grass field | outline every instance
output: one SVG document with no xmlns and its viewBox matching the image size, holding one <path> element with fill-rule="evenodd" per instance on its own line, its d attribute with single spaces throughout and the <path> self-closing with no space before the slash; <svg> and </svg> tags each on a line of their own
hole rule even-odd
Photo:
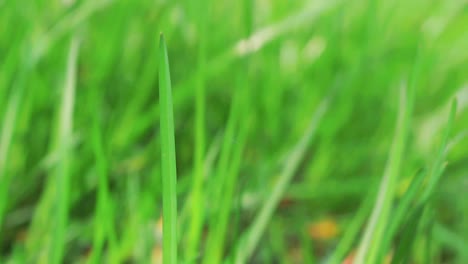
<svg viewBox="0 0 468 264">
<path fill-rule="evenodd" d="M 466 0 L 355 0 L 289 1 L 259 0 L 251 1 L 77 0 L 0 1 L 0 263 L 191 263 L 327 263 L 331 264 L 392 263 L 468 263 L 468 6 Z"/>
</svg>

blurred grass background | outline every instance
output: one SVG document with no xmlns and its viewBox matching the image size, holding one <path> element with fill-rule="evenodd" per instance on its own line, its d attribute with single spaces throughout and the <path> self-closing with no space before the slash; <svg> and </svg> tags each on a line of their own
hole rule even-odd
<svg viewBox="0 0 468 264">
<path fill-rule="evenodd" d="M 179 263 L 232 263 L 240 259 L 249 263 L 347 263 L 365 240 L 366 221 L 377 207 L 375 202 L 386 166 L 393 166 L 394 193 L 388 191 L 389 213 L 379 218 L 390 224 L 409 187 L 420 171 L 444 172 L 431 189 L 431 181 L 423 178 L 395 234 L 385 235 L 390 244 L 384 251 L 394 256 L 409 234 L 414 238 L 405 254 L 409 263 L 468 263 L 468 108 L 468 6 L 465 0 L 430 0 L 276 1 L 272 0 L 216 1 L 111 0 L 77 1 L 63 0 L 13 1 L 3 0 L 0 6 L 0 263 L 160 263 L 162 236 L 162 197 L 158 82 L 158 34 L 163 31 L 167 42 L 173 93 L 177 170 Z M 406 127 L 401 129 L 401 141 L 394 135 L 405 92 L 408 96 Z M 444 130 L 449 119 L 450 102 L 455 98 L 459 101 L 447 144 L 443 143 Z M 418 202 L 423 200 L 425 224 L 414 225 Z M 389 151 L 401 145 L 401 153 Z"/>
</svg>

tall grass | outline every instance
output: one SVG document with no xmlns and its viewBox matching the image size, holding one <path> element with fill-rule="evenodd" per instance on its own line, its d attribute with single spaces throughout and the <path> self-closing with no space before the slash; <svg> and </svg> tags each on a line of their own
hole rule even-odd
<svg viewBox="0 0 468 264">
<path fill-rule="evenodd" d="M 205 214 L 203 209 L 205 205 L 204 189 L 204 181 L 206 174 L 204 163 L 206 144 L 206 135 L 205 131 L 206 123 L 206 94 L 205 96 L 206 77 L 207 43 L 206 39 L 207 33 L 208 16 L 197 15 L 197 28 L 199 31 L 199 40 L 197 54 L 197 63 L 198 74 L 196 83 L 195 104 L 195 118 L 194 141 L 195 142 L 193 158 L 194 162 L 193 166 L 194 170 L 193 181 L 193 186 L 191 192 L 190 206 L 192 211 L 191 214 L 191 222 L 188 235 L 187 254 L 188 258 L 197 258 L 203 226 Z M 206 8 L 209 9 L 206 1 L 197 3 L 196 13 L 198 14 Z"/>
<path fill-rule="evenodd" d="M 91 263 L 98 263 L 102 262 L 105 243 L 108 242 L 109 251 L 115 250 L 114 222 L 110 220 L 113 218 L 112 207 L 112 202 L 110 198 L 109 183 L 109 164 L 107 158 L 103 137 L 102 120 L 102 115 L 99 111 L 95 114 L 92 122 L 93 150 L 96 163 L 96 173 L 99 179 L 98 184 L 98 196 L 96 200 L 95 227 L 93 241 L 93 248 L 91 260 Z M 96 109 L 100 109 L 98 99 L 98 98 L 102 98 L 97 90 L 94 95 L 96 100 L 93 105 Z"/>
<path fill-rule="evenodd" d="M 388 161 L 386 165 L 385 170 L 380 186 L 374 209 L 368 224 L 356 258 L 356 263 L 374 263 L 377 258 L 386 227 L 390 218 L 390 214 L 392 203 L 395 197 L 395 191 L 398 178 L 403 157 L 404 148 L 408 131 L 408 121 L 410 117 L 411 109 L 409 106 L 412 105 L 412 96 L 407 91 L 405 85 L 400 90 L 400 98 L 399 111 L 395 133 Z"/>
<path fill-rule="evenodd" d="M 258 214 L 248 232 L 243 239 L 236 250 L 235 257 L 235 263 L 246 263 L 255 249 L 274 211 L 291 180 L 301 161 L 305 153 L 307 147 L 310 143 L 317 130 L 321 120 L 328 109 L 328 106 L 330 98 L 326 98 L 317 108 L 311 120 L 309 125 L 300 140 L 291 151 L 282 171 L 271 192 Z"/>
<path fill-rule="evenodd" d="M 177 178 L 176 165 L 173 109 L 171 84 L 170 77 L 169 64 L 165 40 L 163 34 L 160 35 L 159 52 L 159 91 L 161 111 L 160 125 L 161 147 L 161 170 L 163 189 L 163 255 L 164 263 L 173 264 L 178 264 L 177 240 Z"/>
<path fill-rule="evenodd" d="M 5 114 L 3 121 L 0 140 L 0 207 L 0 223 L 4 222 L 3 221 L 5 212 L 7 208 L 7 199 L 10 187 L 10 184 L 12 175 L 7 171 L 8 160 L 11 144 L 14 139 L 13 137 L 15 128 L 17 115 L 20 107 L 20 102 L 22 95 L 22 87 L 14 91 L 9 101 Z"/>
<path fill-rule="evenodd" d="M 56 142 L 57 153 L 60 155 L 60 160 L 57 165 L 55 176 L 56 183 L 55 187 L 56 193 L 55 200 L 57 213 L 56 220 L 57 221 L 54 227 L 55 231 L 52 240 L 51 249 L 50 263 L 62 263 L 66 251 L 68 218 L 70 202 L 70 166 L 72 157 L 72 152 L 73 120 L 73 116 L 75 100 L 76 74 L 77 68 L 76 69 L 79 46 L 79 40 L 74 36 L 70 42 L 67 64 L 66 79 L 63 89 L 62 98 L 59 111 L 59 115 L 57 127 Z"/>
<path fill-rule="evenodd" d="M 0 263 L 312 263 L 465 263 L 468 207 L 465 199 L 467 160 L 467 47 L 465 0 L 441 1 L 247 1 L 44 1 L 35 4 L 21 1 L 0 1 L 0 171 Z M 164 31 L 156 45 L 154 33 Z"/>
</svg>

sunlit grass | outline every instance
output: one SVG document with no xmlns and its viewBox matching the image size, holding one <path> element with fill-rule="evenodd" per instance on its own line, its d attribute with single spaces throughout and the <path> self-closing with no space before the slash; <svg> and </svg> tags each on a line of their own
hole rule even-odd
<svg viewBox="0 0 468 264">
<path fill-rule="evenodd" d="M 0 54 L 4 54 L 0 69 L 0 263 L 293 263 L 463 263 L 467 262 L 468 204 L 465 199 L 467 160 L 467 43 L 465 1 L 289 1 L 202 1 L 194 2 L 140 1 L 64 1 L 33 4 L 20 1 L 0 1 Z M 160 31 L 165 33 L 156 44 L 155 37 Z"/>
<path fill-rule="evenodd" d="M 161 33 L 159 47 L 159 89 L 161 112 L 160 124 L 161 146 L 161 172 L 163 188 L 163 257 L 164 263 L 173 264 L 177 264 L 177 240 L 177 183 L 176 160 L 174 133 L 174 122 L 171 84 L 168 58 L 166 44 L 163 36 Z"/>
<path fill-rule="evenodd" d="M 56 182 L 55 189 L 56 193 L 55 198 L 56 222 L 54 226 L 54 233 L 50 250 L 51 250 L 50 263 L 62 263 L 65 254 L 67 242 L 67 233 L 69 220 L 70 196 L 71 191 L 70 174 L 71 161 L 73 158 L 72 144 L 75 97 L 76 82 L 77 60 L 79 48 L 79 40 L 74 36 L 70 41 L 70 46 L 68 55 L 66 76 L 64 84 L 57 123 L 56 142 L 56 147 L 60 157 L 54 177 Z"/>
</svg>

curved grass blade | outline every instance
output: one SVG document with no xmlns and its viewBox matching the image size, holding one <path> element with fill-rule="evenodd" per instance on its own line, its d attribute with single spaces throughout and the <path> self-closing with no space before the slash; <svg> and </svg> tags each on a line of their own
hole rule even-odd
<svg viewBox="0 0 468 264">
<path fill-rule="evenodd" d="M 274 211 L 297 169 L 304 156 L 306 150 L 315 135 L 321 121 L 329 106 L 329 98 L 325 98 L 320 104 L 315 112 L 307 129 L 304 133 L 303 136 L 293 149 L 280 176 L 272 190 L 268 199 L 258 213 L 252 225 L 240 242 L 239 246 L 236 250 L 234 263 L 238 264 L 247 263 L 248 258 L 251 256 L 265 230 L 266 227 L 273 215 Z"/>
<path fill-rule="evenodd" d="M 350 224 L 347 228 L 345 232 L 332 255 L 327 262 L 329 264 L 338 264 L 342 262 L 346 255 L 351 249 L 358 235 L 361 228 L 365 222 L 368 215 L 372 208 L 372 199 L 375 195 L 375 191 L 371 191 L 365 199 Z"/>
<path fill-rule="evenodd" d="M 385 229 L 387 225 L 393 200 L 395 195 L 395 190 L 402 161 L 407 132 L 411 109 L 411 98 L 408 98 L 408 93 L 404 84 L 400 90 L 400 104 L 396 128 L 391 148 L 383 177 L 381 181 L 377 198 L 373 211 L 367 226 L 356 257 L 355 262 L 359 264 L 364 263 L 375 263 L 376 258 L 378 258 L 379 250 L 385 234 Z"/>
<path fill-rule="evenodd" d="M 414 179 L 412 181 L 408 189 L 405 193 L 392 215 L 392 219 L 387 230 L 385 235 L 383 238 L 382 246 L 379 257 L 381 261 L 385 255 L 390 247 L 393 238 L 403 222 L 405 218 L 408 214 L 408 211 L 418 192 L 422 186 L 423 182 L 427 175 L 427 172 L 423 170 L 423 171 L 418 172 Z"/>
<path fill-rule="evenodd" d="M 51 247 L 50 263 L 61 263 L 65 254 L 66 237 L 66 233 L 68 222 L 68 214 L 69 204 L 71 167 L 72 149 L 71 151 L 72 141 L 73 117 L 73 111 L 75 99 L 76 73 L 77 60 L 79 48 L 79 40 L 74 36 L 71 40 L 68 57 L 66 79 L 65 85 L 63 90 L 58 127 L 56 146 L 60 153 L 61 158 L 57 166 L 55 173 L 56 194 L 55 199 L 57 206 L 57 214 Z"/>
<path fill-rule="evenodd" d="M 445 129 L 443 138 L 440 145 L 437 155 L 430 172 L 428 180 L 428 184 L 421 198 L 421 202 L 424 203 L 431 197 L 434 192 L 435 188 L 437 185 L 444 169 L 444 161 L 446 154 L 447 147 L 449 140 L 455 117 L 457 108 L 457 101 L 455 98 L 452 102 L 450 111 L 449 118 L 446 129 Z"/>
<path fill-rule="evenodd" d="M 96 202 L 96 212 L 94 221 L 95 225 L 93 241 L 93 249 L 90 263 L 102 263 L 102 253 L 106 240 L 108 240 L 110 251 L 115 248 L 115 240 L 113 234 L 114 227 L 110 195 L 108 184 L 109 184 L 108 173 L 108 162 L 104 148 L 104 147 L 100 116 L 98 114 L 94 115 L 92 134 L 92 141 L 94 156 L 96 164 L 96 174 L 98 178 L 98 196 Z M 98 99 L 99 97 L 96 91 L 93 95 L 95 99 L 95 109 L 97 110 L 99 106 Z"/>
<path fill-rule="evenodd" d="M 20 83 L 17 83 L 14 88 L 11 97 L 8 101 L 7 107 L 3 121 L 0 133 L 0 203 L 0 233 L 2 225 L 4 214 L 6 210 L 8 193 L 12 175 L 8 173 L 7 168 L 9 154 L 12 142 L 13 142 L 17 116 L 19 111 L 24 88 L 24 84 L 23 82 L 24 78 L 24 74 L 18 78 Z"/>
<path fill-rule="evenodd" d="M 160 119 L 161 151 L 163 195 L 163 262 L 166 264 L 177 264 L 177 198 L 176 185 L 177 181 L 174 130 L 173 107 L 171 86 L 169 64 L 166 45 L 163 34 L 161 33 L 159 47 L 159 95 L 161 115 Z"/>
<path fill-rule="evenodd" d="M 392 220 L 383 239 L 384 239 L 383 246 L 380 251 L 380 258 L 385 255 L 390 246 L 392 240 L 402 223 L 410 208 L 412 202 L 414 202 L 418 193 L 423 186 L 424 180 L 428 179 L 429 183 L 428 186 L 424 190 L 422 198 L 420 200 L 420 204 L 423 205 L 427 204 L 429 197 L 433 192 L 437 183 L 443 172 L 444 168 L 444 164 L 443 162 L 446 156 L 446 152 L 456 112 L 457 105 L 457 101 L 453 100 L 450 111 L 447 126 L 432 166 L 429 171 L 422 171 L 418 173 L 408 189 L 405 193 L 392 216 Z"/>
<path fill-rule="evenodd" d="M 392 264 L 407 263 L 411 255 L 411 251 L 415 240 L 417 236 L 419 227 L 421 226 L 423 215 L 427 209 L 427 206 L 420 206 L 415 210 L 413 211 L 403 230 L 401 239 L 399 243 L 392 260 Z"/>
<path fill-rule="evenodd" d="M 243 107 L 242 102 L 246 102 L 248 95 L 245 93 L 248 91 L 245 77 L 239 77 L 239 85 L 232 104 L 223 145 L 219 164 L 217 170 L 217 178 L 214 196 L 217 202 L 216 207 L 210 227 L 211 231 L 207 239 L 206 247 L 210 249 L 206 253 L 203 263 L 220 263 L 224 251 L 225 239 L 228 228 L 228 222 L 234 197 L 235 188 L 237 184 L 238 176 L 242 159 L 242 155 L 247 138 L 250 120 L 247 118 L 244 122 L 240 124 L 240 118 L 247 115 L 248 110 L 247 106 Z M 235 130 L 239 130 L 236 137 Z M 232 144 L 235 140 L 236 144 Z"/>
<path fill-rule="evenodd" d="M 205 175 L 204 157 L 206 145 L 205 140 L 205 84 L 205 73 L 207 53 L 207 37 L 205 36 L 208 20 L 207 16 L 200 15 L 198 18 L 199 33 L 198 62 L 197 69 L 198 67 L 195 100 L 195 119 L 194 140 L 195 144 L 194 153 L 194 169 L 193 186 L 191 192 L 191 219 L 189 228 L 187 250 L 186 258 L 197 258 L 204 218 L 204 200 L 203 183 Z M 196 6 L 206 8 L 207 1 L 204 3 L 197 3 Z"/>
</svg>

